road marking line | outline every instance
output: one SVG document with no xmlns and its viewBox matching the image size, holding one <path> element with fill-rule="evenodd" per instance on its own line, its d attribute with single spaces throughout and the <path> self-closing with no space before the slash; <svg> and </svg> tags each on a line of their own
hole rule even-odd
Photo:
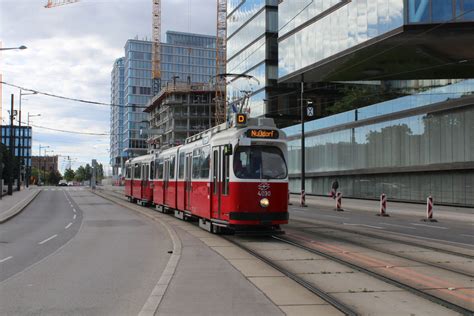
<svg viewBox="0 0 474 316">
<path fill-rule="evenodd" d="M 73 207 L 73 212 L 76 213 L 76 209 L 74 208 Z"/>
<path fill-rule="evenodd" d="M 330 215 L 318 214 L 318 216 L 331 217 L 331 218 L 344 219 L 348 219 L 350 218 L 344 217 L 334 216 Z"/>
<path fill-rule="evenodd" d="M 474 237 L 474 235 L 465 234 L 461 234 L 461 236 L 472 237 Z"/>
<path fill-rule="evenodd" d="M 38 243 L 40 245 L 41 245 L 57 237 L 57 234 L 54 235 Z"/>
<path fill-rule="evenodd" d="M 447 229 L 449 228 L 437 226 L 426 225 L 424 224 L 411 223 L 411 225 L 420 226 L 433 228 L 442 229 Z"/>
<path fill-rule="evenodd" d="M 344 225 L 353 226 L 360 226 L 379 229 L 385 229 L 382 227 L 374 226 L 370 225 L 360 224 L 344 223 L 343 223 Z"/>
<path fill-rule="evenodd" d="M 384 223 L 380 223 L 378 224 L 384 225 L 398 227 L 409 229 L 417 229 L 415 228 L 406 226 L 393 224 Z"/>
<path fill-rule="evenodd" d="M 7 257 L 3 259 L 0 260 L 0 263 L 2 263 L 13 258 L 14 257 L 11 256 Z"/>
<path fill-rule="evenodd" d="M 67 229 L 72 225 L 71 221 L 66 227 L 65 225 L 65 229 Z"/>
<path fill-rule="evenodd" d="M 75 214 L 74 213 L 73 220 L 75 220 L 77 215 Z"/>
</svg>

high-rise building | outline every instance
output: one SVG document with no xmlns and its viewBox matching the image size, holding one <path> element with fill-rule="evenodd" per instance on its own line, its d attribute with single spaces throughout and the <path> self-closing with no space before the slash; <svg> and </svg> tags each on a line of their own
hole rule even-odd
<svg viewBox="0 0 474 316">
<path fill-rule="evenodd" d="M 124 151 L 124 101 L 124 57 L 116 59 L 111 75 L 111 97 L 110 132 L 110 164 L 112 167 L 114 176 L 118 176 L 124 165 L 126 157 L 126 153 Z"/>
<path fill-rule="evenodd" d="M 152 47 L 151 42 L 134 39 L 128 40 L 125 46 L 124 71 L 124 118 L 123 122 L 124 144 L 124 151 L 127 157 L 135 157 L 146 153 L 146 144 L 145 139 L 142 134 L 142 130 L 147 128 L 147 114 L 143 112 L 146 104 L 152 96 L 152 82 L 151 65 Z"/>
<path fill-rule="evenodd" d="M 111 119 L 110 123 L 111 133 L 110 143 L 111 147 L 110 157 L 115 176 L 121 175 L 121 169 L 126 159 L 145 154 L 147 149 L 146 139 L 147 135 L 146 130 L 149 126 L 148 119 L 148 114 L 143 112 L 153 95 L 152 86 L 152 61 L 151 57 L 152 45 L 150 41 L 145 40 L 131 39 L 125 44 L 125 57 L 120 58 L 115 61 L 111 77 Z M 161 86 L 165 87 L 178 81 L 188 83 L 208 83 L 215 74 L 215 37 L 213 36 L 167 31 L 167 42 L 161 44 Z"/>
<path fill-rule="evenodd" d="M 11 130 L 11 126 L 7 125 L 0 125 L 0 141 L 6 148 L 6 149 L 10 150 L 10 140 L 13 139 L 14 149 L 14 157 L 16 157 L 21 167 L 21 182 L 25 183 L 24 182 L 27 174 L 32 165 L 32 128 L 27 126 L 13 126 L 13 136 Z M 17 175 L 14 175 L 14 178 L 17 179 Z M 7 157 L 3 157 L 3 159 L 8 159 Z M 1 181 L 1 174 L 0 179 Z"/>
<path fill-rule="evenodd" d="M 474 82 L 474 2 L 466 0 L 384 0 L 378 1 L 364 0 L 342 1 L 323 0 L 319 1 L 280 1 L 278 45 L 279 58 L 278 75 L 279 85 L 294 86 L 294 92 L 278 98 L 284 108 L 299 111 L 302 94 L 304 112 L 307 100 L 311 100 L 318 118 L 305 124 L 306 147 L 301 148 L 301 123 L 285 129 L 289 138 L 289 161 L 290 187 L 293 192 L 299 192 L 301 180 L 301 154 L 305 154 L 306 194 L 326 195 L 336 177 L 344 196 L 376 199 L 384 192 L 390 200 L 423 202 L 430 194 L 438 204 L 474 205 Z"/>
<path fill-rule="evenodd" d="M 252 117 L 262 116 L 275 111 L 277 105 L 272 97 L 277 81 L 277 47 L 278 19 L 277 10 L 278 0 L 261 0 L 247 1 L 229 0 L 227 7 L 228 12 L 227 19 L 227 73 L 238 75 L 230 78 L 230 83 L 227 87 L 227 98 L 231 104 L 239 104 L 245 95 L 251 96 L 247 109 Z M 253 76 L 256 80 L 243 77 L 239 75 Z"/>
<path fill-rule="evenodd" d="M 212 36 L 178 32 L 172 31 L 168 31 L 166 34 L 167 41 L 161 45 L 161 82 L 163 87 L 173 82 L 173 77 L 179 77 L 179 81 L 194 83 L 208 83 L 215 74 L 216 58 L 216 37 Z"/>
</svg>

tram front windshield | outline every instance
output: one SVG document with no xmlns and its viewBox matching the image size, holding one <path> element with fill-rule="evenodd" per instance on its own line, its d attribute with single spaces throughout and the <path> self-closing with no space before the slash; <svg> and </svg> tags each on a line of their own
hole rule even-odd
<svg viewBox="0 0 474 316">
<path fill-rule="evenodd" d="M 233 166 L 236 177 L 243 179 L 285 179 L 287 176 L 287 167 L 282 152 L 278 147 L 268 146 L 238 146 L 234 154 L 234 159 Z"/>
</svg>

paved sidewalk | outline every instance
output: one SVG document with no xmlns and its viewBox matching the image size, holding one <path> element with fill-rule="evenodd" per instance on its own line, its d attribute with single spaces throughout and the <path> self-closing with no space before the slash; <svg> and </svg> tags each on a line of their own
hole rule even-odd
<svg viewBox="0 0 474 316">
<path fill-rule="evenodd" d="M 40 189 L 35 186 L 30 186 L 29 188 L 25 188 L 18 192 L 17 191 L 13 192 L 13 195 L 9 195 L 3 196 L 2 200 L 0 200 L 0 224 L 20 212 L 23 208 L 27 206 L 31 200 L 33 200 L 35 196 L 39 193 Z"/>
<path fill-rule="evenodd" d="M 474 222 L 474 208 L 453 207 L 447 206 L 436 205 L 436 201 L 434 201 L 433 214 L 435 218 L 441 218 L 450 220 L 465 221 L 469 221 Z M 426 216 L 426 205 L 422 204 L 394 202 L 387 200 L 387 213 L 389 213 L 404 215 L 411 215 L 419 217 L 423 217 Z M 344 198 L 343 196 L 342 201 L 342 207 L 344 210 L 357 211 L 362 211 L 374 213 L 378 213 L 380 208 L 380 202 L 373 200 L 367 200 Z M 336 207 L 336 202 L 333 198 L 318 196 L 310 196 L 306 195 L 306 203 L 309 209 L 313 208 L 315 209 L 332 210 Z M 291 194 L 290 201 L 294 207 L 298 207 L 300 202 L 300 195 L 295 194 Z"/>
</svg>

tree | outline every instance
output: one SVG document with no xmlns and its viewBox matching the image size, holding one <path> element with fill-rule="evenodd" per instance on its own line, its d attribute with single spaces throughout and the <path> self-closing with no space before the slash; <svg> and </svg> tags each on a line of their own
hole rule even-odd
<svg viewBox="0 0 474 316">
<path fill-rule="evenodd" d="M 76 175 L 77 174 L 73 171 L 75 170 L 70 169 L 66 169 L 64 175 L 64 179 L 69 182 L 74 180 Z"/>
<path fill-rule="evenodd" d="M 46 175 L 47 182 L 51 185 L 57 185 L 62 178 L 62 177 L 59 171 L 55 170 L 54 170 L 50 172 L 49 172 L 47 176 Z"/>
<path fill-rule="evenodd" d="M 103 166 L 100 162 L 100 164 L 98 164 L 97 171 L 97 180 L 99 181 L 103 180 L 104 176 L 104 171 Z"/>
<path fill-rule="evenodd" d="M 2 171 L 3 175 L 0 175 L 5 181 L 5 184 L 7 184 L 10 177 L 10 175 L 13 179 L 17 179 L 19 174 L 20 162 L 18 158 L 14 156 L 12 161 L 11 157 L 10 152 L 8 148 L 4 144 L 0 144 L 0 148 L 2 160 L 0 163 L 4 163 Z"/>
<path fill-rule="evenodd" d="M 86 172 L 84 167 L 82 166 L 81 166 L 76 170 L 75 175 L 75 179 L 80 182 L 84 182 L 82 181 L 86 180 Z"/>
</svg>

